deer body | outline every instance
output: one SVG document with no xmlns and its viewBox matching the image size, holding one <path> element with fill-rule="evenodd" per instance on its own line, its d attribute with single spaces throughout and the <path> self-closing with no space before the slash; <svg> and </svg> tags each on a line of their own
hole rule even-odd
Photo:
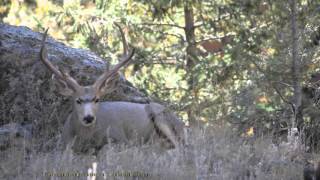
<svg viewBox="0 0 320 180">
<path fill-rule="evenodd" d="M 88 127 L 85 126 L 79 121 L 76 113 L 72 112 L 65 124 L 62 135 L 63 145 L 64 147 L 71 142 L 73 142 L 73 149 L 76 151 L 86 152 L 89 148 L 99 148 L 110 142 L 130 144 L 128 143 L 144 143 L 155 140 L 161 135 L 156 133 L 157 127 L 162 131 L 164 135 L 167 133 L 177 137 L 182 138 L 182 134 L 177 134 L 173 132 L 182 132 L 183 124 L 178 118 L 170 114 L 173 120 L 171 123 L 162 120 L 164 115 L 164 106 L 156 103 L 146 104 L 142 104 L 126 102 L 100 102 L 98 111 L 97 111 L 95 124 Z M 168 137 L 168 140 L 176 146 L 179 144 L 175 137 Z M 169 133 L 165 131 L 172 131 L 173 135 Z M 155 111 L 150 111 L 150 109 L 155 109 Z"/>
<path fill-rule="evenodd" d="M 72 149 L 78 152 L 85 152 L 92 148 L 96 149 L 101 147 L 110 141 L 119 143 L 144 142 L 154 139 L 154 137 L 162 137 L 170 142 L 174 147 L 178 146 L 181 139 L 183 143 L 184 126 L 183 122 L 177 118 L 174 114 L 158 103 L 142 104 L 127 102 L 100 102 L 100 98 L 114 88 L 114 80 L 117 75 L 120 68 L 126 65 L 130 61 L 134 54 L 134 48 L 129 53 L 124 34 L 119 25 L 115 24 L 120 29 L 124 50 L 123 56 L 119 63 L 111 70 L 106 71 L 90 86 L 82 86 L 67 73 L 55 67 L 47 58 L 47 50 L 45 44 L 47 30 L 44 35 L 40 52 L 40 59 L 43 63 L 53 74 L 58 83 L 58 88 L 61 95 L 71 97 L 73 104 L 73 108 L 72 112 L 65 123 L 62 133 L 62 144 L 64 148 L 69 144 L 72 144 Z"/>
</svg>

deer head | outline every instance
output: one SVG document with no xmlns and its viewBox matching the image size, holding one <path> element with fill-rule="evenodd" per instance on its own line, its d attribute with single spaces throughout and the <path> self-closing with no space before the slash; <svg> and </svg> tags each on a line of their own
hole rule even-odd
<svg viewBox="0 0 320 180">
<path fill-rule="evenodd" d="M 58 83 L 59 92 L 63 95 L 72 97 L 73 103 L 73 110 L 75 114 L 82 125 L 88 127 L 93 125 L 96 121 L 96 113 L 99 107 L 99 102 L 100 98 L 108 92 L 112 87 L 112 81 L 116 76 L 120 68 L 128 64 L 132 58 L 134 54 L 134 48 L 128 52 L 128 46 L 126 42 L 124 33 L 119 25 L 115 23 L 115 24 L 119 29 L 121 34 L 124 52 L 121 59 L 119 63 L 110 70 L 106 69 L 104 73 L 97 79 L 93 85 L 87 86 L 82 86 L 73 78 L 66 72 L 55 67 L 48 59 L 47 50 L 45 45 L 48 29 L 44 32 L 40 53 L 40 59 L 44 64 L 53 74 Z"/>
</svg>

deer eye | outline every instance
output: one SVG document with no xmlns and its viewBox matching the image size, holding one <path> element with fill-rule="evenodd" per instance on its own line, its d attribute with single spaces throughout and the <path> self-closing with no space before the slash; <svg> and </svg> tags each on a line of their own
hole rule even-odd
<svg viewBox="0 0 320 180">
<path fill-rule="evenodd" d="M 81 104 L 83 102 L 82 99 L 80 99 L 80 98 L 76 100 L 77 104 Z"/>
</svg>

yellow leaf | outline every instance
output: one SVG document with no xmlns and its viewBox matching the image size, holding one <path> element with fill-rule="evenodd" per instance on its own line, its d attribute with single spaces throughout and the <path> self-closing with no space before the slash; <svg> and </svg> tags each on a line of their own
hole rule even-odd
<svg viewBox="0 0 320 180">
<path fill-rule="evenodd" d="M 247 136 L 252 137 L 254 134 L 254 128 L 253 127 L 249 127 L 251 128 L 247 129 L 246 134 Z"/>
<path fill-rule="evenodd" d="M 269 102 L 269 99 L 265 96 L 261 96 L 258 98 L 258 102 L 261 103 L 265 104 Z"/>
</svg>

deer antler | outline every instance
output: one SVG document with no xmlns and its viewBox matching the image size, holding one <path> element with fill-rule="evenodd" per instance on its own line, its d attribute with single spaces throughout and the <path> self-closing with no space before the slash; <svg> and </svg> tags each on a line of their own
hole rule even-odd
<svg viewBox="0 0 320 180">
<path fill-rule="evenodd" d="M 123 46 L 123 52 L 124 50 L 122 57 L 117 65 L 115 65 L 113 69 L 109 71 L 105 71 L 96 81 L 94 85 L 96 87 L 99 89 L 101 89 L 107 80 L 112 77 L 118 72 L 120 68 L 126 65 L 132 58 L 134 54 L 135 50 L 134 48 L 128 52 L 128 45 L 126 41 L 125 36 L 122 30 L 122 29 L 118 23 L 114 23 L 118 28 L 120 32 L 122 40 Z"/>
<path fill-rule="evenodd" d="M 74 79 L 67 73 L 58 69 L 47 59 L 48 55 L 47 54 L 47 50 L 45 44 L 46 39 L 48 30 L 47 28 L 43 36 L 41 48 L 40 53 L 40 59 L 45 65 L 58 79 L 58 80 L 64 84 L 66 83 L 67 85 L 75 91 L 78 89 L 79 89 L 80 86 L 75 79 Z"/>
<path fill-rule="evenodd" d="M 123 56 L 126 56 L 128 53 L 128 46 L 125 36 L 124 32 L 122 30 L 121 26 L 116 22 L 114 22 L 114 25 L 117 26 L 118 30 L 119 29 L 122 40 L 123 48 Z"/>
</svg>

